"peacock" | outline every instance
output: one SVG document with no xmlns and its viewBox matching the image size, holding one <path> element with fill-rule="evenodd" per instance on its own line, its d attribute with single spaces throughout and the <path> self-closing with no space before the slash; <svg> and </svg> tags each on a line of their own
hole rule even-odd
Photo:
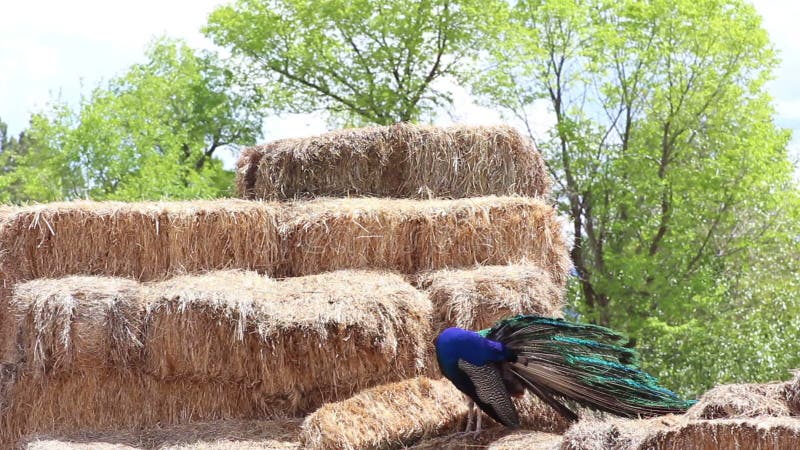
<svg viewBox="0 0 800 450">
<path fill-rule="evenodd" d="M 684 412 L 695 402 L 682 399 L 671 391 L 660 386 L 655 378 L 639 368 L 638 354 L 623 334 L 601 326 L 533 315 L 519 315 L 499 321 L 491 328 L 476 332 L 458 328 L 447 328 L 436 338 L 435 346 L 437 359 L 441 372 L 467 397 L 469 410 L 467 432 L 471 427 L 475 404 L 494 420 L 508 427 L 517 428 L 521 422 L 511 398 L 523 395 L 527 389 L 544 401 L 570 422 L 576 421 L 579 416 L 565 402 L 570 401 L 592 409 L 627 417 L 644 417 Z M 476 433 L 481 431 L 481 415 L 478 411 Z"/>
</svg>

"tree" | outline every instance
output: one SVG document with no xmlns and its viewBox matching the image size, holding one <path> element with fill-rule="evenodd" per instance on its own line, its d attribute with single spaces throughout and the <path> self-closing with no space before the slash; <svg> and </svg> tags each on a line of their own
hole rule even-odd
<svg viewBox="0 0 800 450">
<path fill-rule="evenodd" d="M 22 200 L 21 192 L 21 186 L 19 182 L 14 182 L 3 176 L 15 171 L 19 166 L 19 160 L 26 155 L 30 146 L 30 140 L 23 131 L 16 138 L 8 135 L 8 125 L 0 119 L 0 203 L 15 203 Z"/>
<path fill-rule="evenodd" d="M 259 96 L 232 84 L 232 74 L 222 67 L 214 55 L 197 53 L 181 42 L 162 39 L 150 46 L 145 63 L 132 66 L 125 74 L 92 91 L 75 111 L 58 99 L 42 113 L 33 116 L 28 134 L 33 144 L 15 171 L 3 177 L 24 185 L 24 198 L 31 200 L 46 201 L 81 198 L 108 199 L 147 199 L 213 197 L 229 193 L 233 174 L 223 170 L 221 162 L 212 156 L 224 146 L 252 144 L 260 133 L 262 119 Z"/>
<path fill-rule="evenodd" d="M 325 110 L 344 121 L 384 124 L 419 119 L 449 101 L 449 94 L 441 81 L 463 79 L 470 75 L 473 60 L 493 39 L 497 23 L 503 20 L 506 3 L 498 0 L 329 0 L 318 2 L 295 0 L 238 0 L 234 5 L 221 7 L 212 13 L 205 31 L 214 42 L 229 49 L 240 61 L 243 76 L 258 86 L 275 109 L 302 112 Z"/>
<path fill-rule="evenodd" d="M 755 308 L 749 319 L 764 325 L 774 302 L 783 302 L 794 314 L 800 312 L 800 303 L 788 296 L 798 285 L 784 278 L 768 297 L 755 299 L 756 292 L 767 293 L 763 261 L 774 252 L 785 255 L 786 247 L 797 249 L 798 226 L 787 219 L 786 208 L 796 204 L 797 193 L 786 149 L 789 134 L 773 125 L 774 112 L 763 85 L 777 62 L 754 8 L 738 0 L 623 1 L 589 0 L 558 1 L 524 0 L 515 3 L 510 37 L 493 51 L 493 67 L 474 87 L 487 103 L 500 106 L 533 130 L 531 106 L 546 101 L 557 122 L 551 133 L 538 142 L 555 177 L 560 207 L 571 216 L 576 243 L 571 255 L 579 273 L 576 297 L 585 318 L 631 331 L 640 336 L 656 372 L 673 377 L 669 382 L 683 391 L 699 390 L 715 381 L 750 375 L 758 377 L 775 376 L 775 368 L 738 369 L 728 364 L 709 364 L 722 338 L 742 356 L 755 360 L 768 342 L 759 339 L 760 347 L 747 345 L 747 338 L 730 333 L 732 323 L 742 319 L 739 308 Z M 791 317 L 783 317 L 780 323 L 787 326 Z M 721 333 L 709 337 L 708 329 Z"/>
</svg>

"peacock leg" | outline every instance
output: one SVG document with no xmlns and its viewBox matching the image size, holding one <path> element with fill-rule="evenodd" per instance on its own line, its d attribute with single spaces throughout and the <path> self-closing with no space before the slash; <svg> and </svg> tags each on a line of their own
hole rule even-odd
<svg viewBox="0 0 800 450">
<path fill-rule="evenodd" d="M 465 432 L 469 432 L 472 425 L 475 409 L 474 405 L 474 401 L 470 398 L 466 396 L 465 396 L 467 400 L 468 416 L 467 424 L 466 427 Z"/>
<path fill-rule="evenodd" d="M 477 421 L 475 433 L 476 435 L 480 433 L 481 431 L 482 413 L 479 409 L 477 412 L 477 418 L 476 423 Z"/>
</svg>

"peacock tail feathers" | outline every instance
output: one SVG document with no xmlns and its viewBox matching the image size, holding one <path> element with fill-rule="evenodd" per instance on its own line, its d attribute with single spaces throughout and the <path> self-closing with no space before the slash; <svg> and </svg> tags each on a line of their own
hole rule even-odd
<svg viewBox="0 0 800 450">
<path fill-rule="evenodd" d="M 510 370 L 524 382 L 529 389 L 570 419 L 577 418 L 559 399 L 569 399 L 588 407 L 630 417 L 655 415 L 684 412 L 695 402 L 683 400 L 671 391 L 659 385 L 657 379 L 639 368 L 639 356 L 625 335 L 605 327 L 531 315 L 519 315 L 499 322 L 489 329 L 478 332 L 484 337 L 504 344 L 517 358 L 510 363 Z"/>
</svg>

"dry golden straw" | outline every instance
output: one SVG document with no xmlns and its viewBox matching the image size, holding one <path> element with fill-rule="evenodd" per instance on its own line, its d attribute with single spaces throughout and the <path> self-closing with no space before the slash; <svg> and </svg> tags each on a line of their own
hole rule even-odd
<svg viewBox="0 0 800 450">
<path fill-rule="evenodd" d="M 784 388 L 784 395 L 791 411 L 795 416 L 800 416 L 800 370 L 794 370 L 794 377 L 791 381 L 787 382 Z"/>
<path fill-rule="evenodd" d="M 368 449 L 398 447 L 414 442 L 426 436 L 433 436 L 455 428 L 467 411 L 463 396 L 446 380 L 434 380 L 423 377 L 368 389 L 344 401 L 326 404 L 308 417 L 302 425 L 301 442 L 306 449 Z"/>
<path fill-rule="evenodd" d="M 413 376 L 423 370 L 430 343 L 430 302 L 399 275 L 369 271 L 341 271 L 274 282 L 252 273 L 221 273 L 192 277 L 181 277 L 147 286 L 148 309 L 145 371 L 163 379 L 219 380 L 259 385 L 263 393 L 273 396 L 285 396 L 291 403 L 290 412 L 305 411 L 327 401 L 340 399 L 362 388 Z"/>
<path fill-rule="evenodd" d="M 554 209 L 540 200 L 518 197 L 483 197 L 474 199 L 426 201 L 377 199 L 338 199 L 284 204 L 228 200 L 162 203 L 71 202 L 16 208 L 0 231 L 0 277 L 4 286 L 31 279 L 83 275 L 123 276 L 143 281 L 158 280 L 176 274 L 225 269 L 246 269 L 277 276 L 301 276 L 341 269 L 388 269 L 405 273 L 478 264 L 505 264 L 526 259 L 551 273 L 556 283 L 563 283 L 571 263 Z"/>
<path fill-rule="evenodd" d="M 472 433 L 454 433 L 439 437 L 425 440 L 408 448 L 415 450 L 459 450 L 477 448 L 488 450 L 515 450 L 524 449 L 547 450 L 557 450 L 561 449 L 562 436 L 558 434 L 520 429 L 522 430 L 512 430 L 498 427 L 485 430 L 479 435 Z"/>
<path fill-rule="evenodd" d="M 428 292 L 434 308 L 434 328 L 436 332 L 448 327 L 457 327 L 473 330 L 480 330 L 490 327 L 499 320 L 518 314 L 535 314 L 550 317 L 560 316 L 563 305 L 564 289 L 562 284 L 554 282 L 550 273 L 534 264 L 512 264 L 500 266 L 486 266 L 473 269 L 446 269 L 427 273 L 418 277 L 417 284 Z"/>
<path fill-rule="evenodd" d="M 595 421 L 580 421 L 565 433 L 562 446 L 562 450 L 671 450 L 766 449 L 796 449 L 800 443 L 800 419 L 791 417 L 762 417 L 746 419 L 691 420 L 687 418 L 672 415 L 644 420 L 635 420 L 613 419 L 605 422 Z"/>
<path fill-rule="evenodd" d="M 348 399 L 335 403 L 326 404 L 305 419 L 302 427 L 301 442 L 307 449 L 360 449 L 399 448 L 416 443 L 423 439 L 456 432 L 466 424 L 467 409 L 464 397 L 448 380 L 419 377 L 412 379 L 368 389 Z M 525 427 L 541 431 L 562 432 L 568 425 L 553 409 L 527 394 L 523 399 L 516 399 L 515 403 Z M 484 422 L 488 428 L 496 425 L 487 417 Z"/>
<path fill-rule="evenodd" d="M 280 277 L 308 275 L 342 269 L 385 269 L 411 274 L 423 270 L 530 261 L 548 271 L 556 284 L 564 283 L 571 263 L 554 209 L 540 200 L 518 197 L 485 197 L 472 199 L 423 201 L 419 200 L 357 199 L 321 200 L 283 204 L 232 200 L 151 203 L 75 202 L 8 208 L 0 228 L 0 330 L 8 330 L 8 293 L 15 283 L 40 278 L 55 278 L 73 275 L 121 276 L 144 281 L 159 280 L 177 274 L 224 269 L 245 269 Z M 10 332 L 0 332 L 0 359 L 13 344 L 4 339 Z"/>
<path fill-rule="evenodd" d="M 26 372 L 36 376 L 55 375 L 79 370 L 124 369 L 143 365 L 143 337 L 145 304 L 140 294 L 139 284 L 134 281 L 117 278 L 74 276 L 56 280 L 35 280 L 16 286 L 11 303 L 11 312 L 16 319 L 10 339 L 21 351 L 16 358 L 8 357 L 9 362 L 19 363 Z"/>
<path fill-rule="evenodd" d="M 330 197 L 365 196 L 409 198 L 445 197 L 450 198 L 516 194 L 534 197 L 546 197 L 549 193 L 551 181 L 542 158 L 531 141 L 509 126 L 456 126 L 444 128 L 406 124 L 391 126 L 338 130 L 315 137 L 281 140 L 245 150 L 237 164 L 237 189 L 240 197 L 250 199 L 288 199 L 319 196 Z"/>
<path fill-rule="evenodd" d="M 196 422 L 191 424 L 157 428 L 135 431 L 70 433 L 65 435 L 36 435 L 25 437 L 22 447 L 26 450 L 56 450 L 63 449 L 72 450 L 163 449 L 180 450 L 187 449 L 219 450 L 294 449 L 299 448 L 298 438 L 300 419 L 275 419 L 270 421 L 256 420 L 223 420 L 211 422 Z"/>
<path fill-rule="evenodd" d="M 233 419 L 260 419 L 285 415 L 283 411 L 291 405 L 287 399 L 268 395 L 256 384 L 213 382 L 199 382 L 179 380 L 168 381 L 160 380 L 146 374 L 115 370 L 95 370 L 95 371 L 63 376 L 39 378 L 23 373 L 10 389 L 10 402 L 0 415 L 0 448 L 8 448 L 23 436 L 35 433 L 64 434 L 96 430 L 110 430 L 121 431 L 202 421 Z"/>
<path fill-rule="evenodd" d="M 571 264 L 560 226 L 554 209 L 540 200 L 520 197 L 489 197 L 471 199 L 445 200 L 329 199 L 295 203 L 287 212 L 286 219 L 281 222 L 280 234 L 286 238 L 285 266 L 280 275 L 295 276 L 346 268 L 383 268 L 410 274 L 435 269 L 505 264 L 526 261 L 538 265 L 550 273 L 555 283 L 564 283 Z"/>
<path fill-rule="evenodd" d="M 342 271 L 275 282 L 253 272 L 224 271 L 143 284 L 121 278 L 81 277 L 33 281 L 17 285 L 11 303 L 15 312 L 10 340 L 18 344 L 0 371 L 0 388 L 5 406 L 0 414 L 0 441 L 12 441 L 25 433 L 89 429 L 128 428 L 224 418 L 247 418 L 308 412 L 325 402 L 340 400 L 363 388 L 414 376 L 423 371 L 430 344 L 431 305 L 427 298 L 399 275 L 372 271 Z"/>
<path fill-rule="evenodd" d="M 278 211 L 275 204 L 229 200 L 210 201 L 143 203 L 97 202 L 82 201 L 29 206 L 15 209 L 0 232 L 0 272 L 6 283 L 71 275 L 92 275 L 121 276 L 142 280 L 154 280 L 176 273 L 235 268 L 268 272 L 276 266 L 280 250 L 276 219 Z"/>
<path fill-rule="evenodd" d="M 721 385 L 713 388 L 704 394 L 699 400 L 686 414 L 687 418 L 698 419 L 745 418 L 763 416 L 791 416 L 791 408 L 786 395 L 786 390 L 791 383 L 770 383 L 768 384 L 741 384 Z"/>
</svg>

